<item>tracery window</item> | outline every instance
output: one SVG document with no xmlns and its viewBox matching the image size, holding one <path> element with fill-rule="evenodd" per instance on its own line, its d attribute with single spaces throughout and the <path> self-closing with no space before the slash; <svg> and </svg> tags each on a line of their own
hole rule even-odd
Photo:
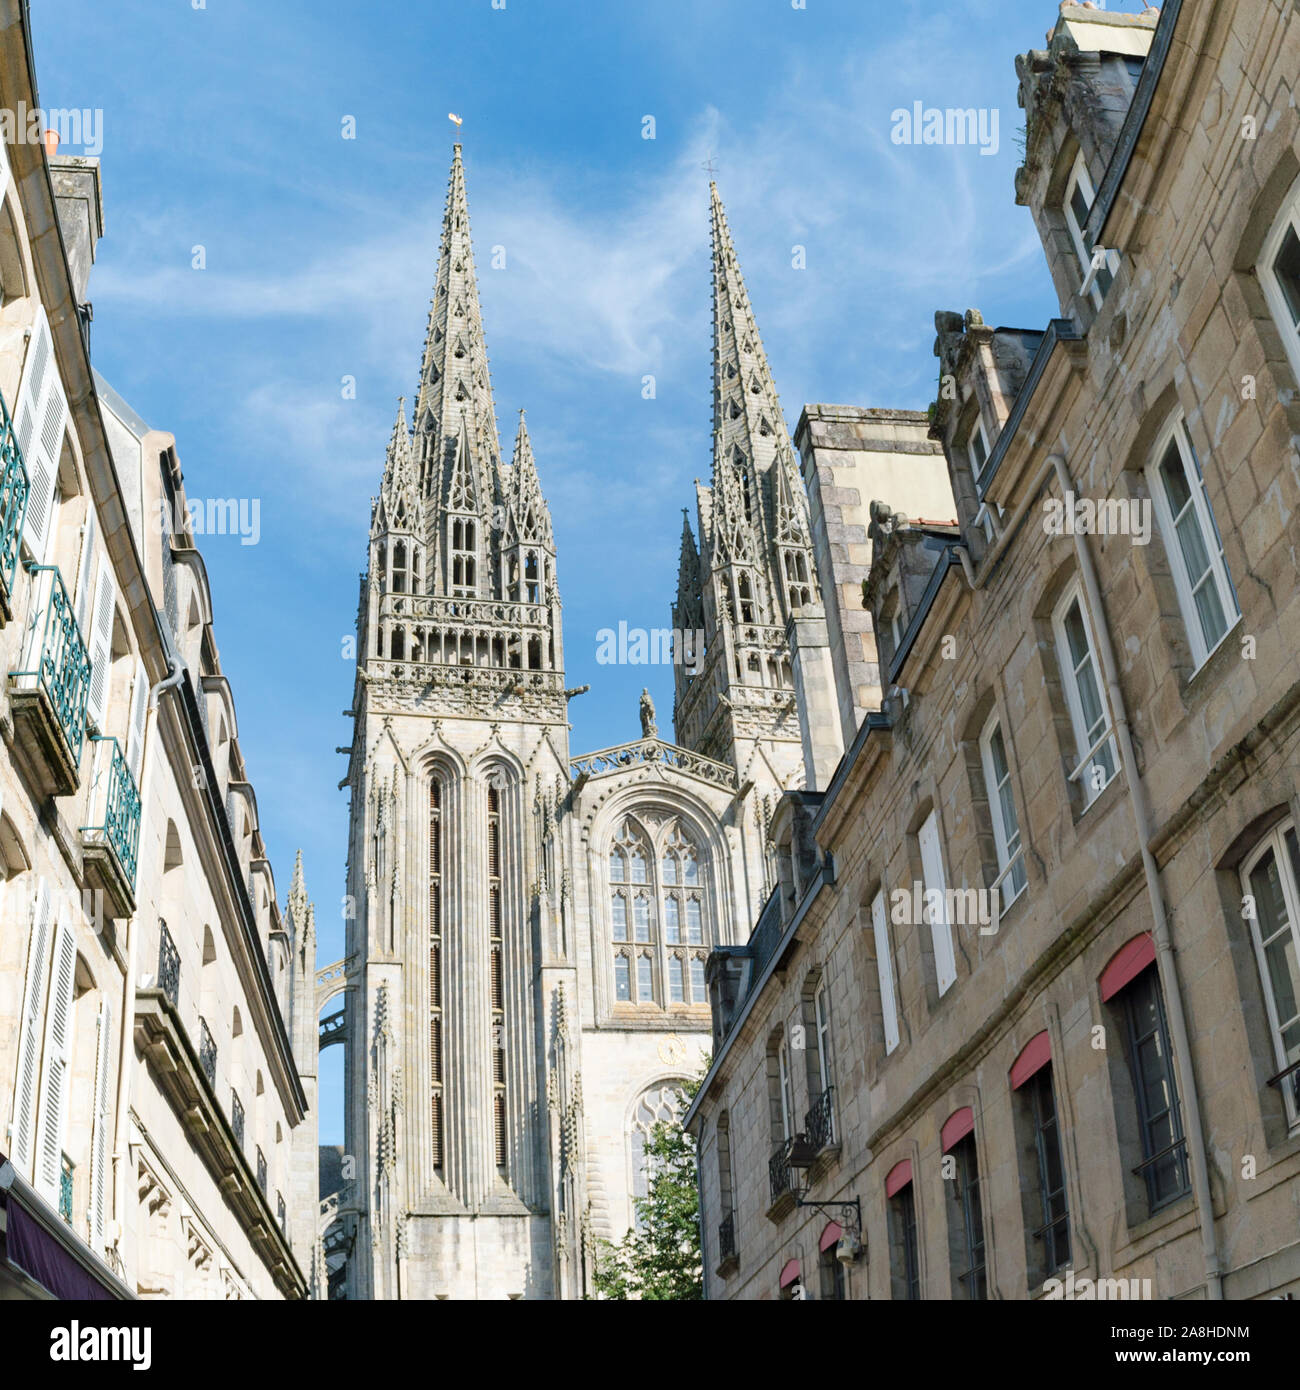
<svg viewBox="0 0 1300 1390">
<path fill-rule="evenodd" d="M 654 848 L 646 831 L 630 819 L 623 822 L 614 839 L 609 858 L 610 906 L 610 938 L 613 944 L 614 1002 L 642 1005 L 706 1005 L 705 964 L 711 939 L 699 849 L 675 819 L 659 829 Z"/>
<path fill-rule="evenodd" d="M 684 1080 L 671 1080 L 646 1091 L 638 1100 L 631 1122 L 631 1190 L 633 1197 L 646 1198 L 649 1193 L 649 1183 L 653 1173 L 652 1161 L 647 1159 L 646 1149 L 656 1123 L 672 1123 L 679 1119 L 684 1110 L 683 1099 Z"/>
<path fill-rule="evenodd" d="M 443 1130 L 442 1003 L 442 912 L 443 896 L 442 873 L 442 783 L 436 777 L 430 784 L 429 861 L 430 1038 L 431 1086 L 431 1134 L 433 1167 L 440 1172 L 444 1159 Z"/>
</svg>

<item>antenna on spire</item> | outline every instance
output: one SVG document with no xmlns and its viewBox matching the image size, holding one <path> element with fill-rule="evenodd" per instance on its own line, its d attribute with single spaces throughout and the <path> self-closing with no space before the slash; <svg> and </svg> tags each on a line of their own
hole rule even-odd
<svg viewBox="0 0 1300 1390">
<path fill-rule="evenodd" d="M 710 182 L 714 182 L 717 169 L 714 156 L 711 154 L 709 158 L 700 166 L 708 172 L 710 178 Z"/>
</svg>

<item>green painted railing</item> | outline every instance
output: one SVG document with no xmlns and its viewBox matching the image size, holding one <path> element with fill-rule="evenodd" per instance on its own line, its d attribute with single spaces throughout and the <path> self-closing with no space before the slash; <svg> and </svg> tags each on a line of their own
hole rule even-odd
<svg viewBox="0 0 1300 1390">
<path fill-rule="evenodd" d="M 66 1223 L 71 1225 L 73 1220 L 73 1184 L 74 1166 L 65 1153 L 61 1157 L 60 1173 L 59 1214 Z"/>
<path fill-rule="evenodd" d="M 20 545 L 30 487 L 29 477 L 21 453 L 11 418 L 2 397 L 0 397 L 0 577 L 7 592 L 12 593 L 14 576 Z"/>
<path fill-rule="evenodd" d="M 10 673 L 17 688 L 32 688 L 38 684 L 46 691 L 74 761 L 79 763 L 84 741 L 91 665 L 72 605 L 57 565 L 28 565 L 33 582 L 22 670 Z"/>
<path fill-rule="evenodd" d="M 91 740 L 98 746 L 91 798 L 90 825 L 83 827 L 83 833 L 104 840 L 111 847 L 129 883 L 134 887 L 137 863 L 141 815 L 141 798 L 130 768 L 115 737 L 98 735 Z"/>
</svg>

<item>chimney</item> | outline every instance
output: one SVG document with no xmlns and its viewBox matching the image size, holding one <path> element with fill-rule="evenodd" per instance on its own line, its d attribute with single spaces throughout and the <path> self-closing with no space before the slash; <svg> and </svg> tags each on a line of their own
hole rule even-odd
<svg viewBox="0 0 1300 1390">
<path fill-rule="evenodd" d="M 85 303 L 88 278 L 95 259 L 97 243 L 104 231 L 102 195 L 99 159 L 94 157 L 54 156 L 49 161 L 53 185 L 75 299 L 79 307 Z"/>
</svg>

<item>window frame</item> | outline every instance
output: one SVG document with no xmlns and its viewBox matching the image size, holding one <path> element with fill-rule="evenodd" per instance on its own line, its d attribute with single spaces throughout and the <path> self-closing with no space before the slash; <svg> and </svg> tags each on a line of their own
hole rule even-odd
<svg viewBox="0 0 1300 1390">
<path fill-rule="evenodd" d="M 1300 241 L 1300 178 L 1292 186 L 1262 247 L 1255 268 L 1270 314 L 1281 333 L 1284 349 L 1296 381 L 1300 384 L 1300 323 L 1294 321 L 1275 269 L 1275 264 L 1289 229 Z"/>
<path fill-rule="evenodd" d="M 1294 952 L 1300 959 L 1300 871 L 1292 860 L 1286 840 L 1288 830 L 1300 842 L 1300 826 L 1294 818 L 1288 817 L 1271 828 L 1242 863 L 1240 878 L 1243 894 L 1254 896 L 1249 876 L 1271 850 L 1274 854 Z M 1283 1033 L 1284 1026 L 1296 1026 L 1300 1021 L 1300 1013 L 1285 1025 L 1280 1021 L 1256 902 L 1254 915 L 1248 919 L 1278 1071 L 1282 1072 L 1300 1060 L 1288 1058 Z M 1280 1084 L 1289 1130 L 1300 1128 L 1300 1073 L 1292 1073 L 1290 1087 L 1284 1081 Z"/>
<path fill-rule="evenodd" d="M 1077 150 L 1062 201 L 1061 207 L 1082 274 L 1078 288 L 1080 292 L 1091 271 L 1095 248 L 1089 248 L 1086 239 L 1086 227 L 1079 224 L 1072 205 L 1072 198 L 1076 189 L 1082 188 L 1089 207 L 1089 216 L 1096 200 L 1096 192 L 1081 150 Z M 1109 280 L 1104 290 L 1100 285 L 1101 271 L 1095 276 L 1089 294 L 1095 309 L 1101 308 L 1119 265 L 1119 255 L 1113 250 L 1106 250 L 1104 270 Z"/>
<path fill-rule="evenodd" d="M 978 1159 L 974 1132 L 970 1131 L 947 1152 L 956 1165 L 952 1198 L 960 1213 L 962 1224 L 962 1245 L 966 1266 L 965 1271 L 952 1270 L 955 1283 L 961 1287 L 963 1299 L 971 1301 L 988 1301 L 988 1243 L 985 1228 Z"/>
<path fill-rule="evenodd" d="M 1186 1197 L 1191 1190 L 1189 1155 L 1182 1117 L 1177 1073 L 1174 1065 L 1162 990 L 1157 967 L 1153 962 L 1132 979 L 1116 996 L 1124 1021 L 1127 1062 L 1138 1124 L 1138 1137 L 1142 1160 L 1135 1172 L 1145 1191 L 1148 1215 L 1152 1216 Z M 1170 1100 L 1168 1115 L 1174 1140 L 1167 1150 L 1151 1151 L 1151 1129 L 1157 1122 L 1147 1110 L 1147 1078 L 1142 1067 L 1141 1041 L 1150 1034 L 1139 1034 L 1138 1001 L 1140 990 L 1151 990 L 1155 1004 L 1155 1035 L 1160 1045 L 1158 1051 L 1164 1059 L 1164 1081 Z M 1162 1197 L 1157 1196 L 1157 1166 L 1166 1152 L 1171 1160 L 1180 1181 L 1177 1189 Z"/>
<path fill-rule="evenodd" d="M 901 1255 L 902 1270 L 895 1268 L 891 1257 L 891 1295 L 893 1291 L 892 1285 L 902 1285 L 905 1301 L 921 1301 L 921 1285 L 919 1233 L 913 1180 L 909 1180 L 888 1199 L 891 1252 Z"/>
<path fill-rule="evenodd" d="M 1076 577 L 1067 585 L 1052 614 L 1052 626 L 1057 659 L 1076 745 L 1075 752 L 1077 760 L 1068 780 L 1081 780 L 1082 812 L 1086 812 L 1119 775 L 1121 766 L 1114 722 L 1101 669 L 1096 638 L 1081 582 Z M 1106 728 L 1096 740 L 1090 742 L 1078 682 L 1078 669 L 1073 662 L 1065 621 L 1071 606 L 1077 603 L 1088 644 L 1092 670 Z M 1102 785 L 1094 790 L 1089 779 L 1082 776 L 1090 766 L 1095 765 L 1102 749 L 1109 749 L 1113 767 L 1111 774 Z"/>
<path fill-rule="evenodd" d="M 968 465 L 973 481 L 978 489 L 991 453 L 991 444 L 980 413 L 977 411 L 973 426 L 966 436 L 965 449 Z M 983 450 L 983 460 L 977 463 L 974 445 L 977 439 Z"/>
<path fill-rule="evenodd" d="M 999 712 L 994 708 L 986 721 L 979 737 L 980 756 L 994 837 L 999 874 L 991 887 L 1000 889 L 1002 900 L 999 911 L 1004 914 L 1027 890 L 1028 883 L 1023 841 L 1016 808 L 1006 733 L 1002 730 Z M 992 742 L 995 735 L 1001 738 L 1006 777 L 998 783 L 993 758 Z M 1014 836 L 1009 835 L 1004 820 L 1001 793 L 1003 785 L 1007 787 L 1011 805 L 1011 814 L 1015 821 Z M 1020 866 L 1020 886 L 1015 888 L 1017 876 L 1014 869 L 1018 862 Z M 1011 850 L 1012 837 L 1016 843 L 1015 851 Z"/>
<path fill-rule="evenodd" d="M 937 807 L 932 807 L 917 832 L 917 841 L 921 860 L 924 889 L 922 913 L 930 929 L 937 991 L 941 999 L 956 984 L 958 975 L 953 925 L 947 918 L 947 875 L 943 857 L 943 841 Z M 931 891 L 937 892 L 944 903 L 937 915 L 925 899 Z M 927 853 L 926 842 L 933 843 L 933 855 Z"/>
<path fill-rule="evenodd" d="M 1169 420 L 1149 458 L 1146 468 L 1146 478 L 1168 557 L 1184 625 L 1192 648 L 1195 670 L 1199 670 L 1224 643 L 1241 616 L 1238 598 L 1226 562 L 1222 538 L 1210 502 L 1203 471 L 1187 429 L 1185 417 L 1181 409 Z M 1209 576 L 1214 585 L 1225 620 L 1224 630 L 1211 647 L 1202 631 L 1192 578 L 1177 531 L 1172 506 L 1160 471 L 1171 446 L 1176 447 L 1190 496 L 1189 500 L 1209 562 Z M 1204 574 L 1195 588 L 1206 582 Z"/>
<path fill-rule="evenodd" d="M 1042 1243 L 1042 1266 L 1045 1278 L 1054 1276 L 1057 1272 L 1070 1266 L 1072 1258 L 1069 1198 L 1059 1112 L 1056 1102 L 1052 1063 L 1048 1061 L 1023 1084 L 1033 1134 L 1037 1167 L 1039 1206 L 1043 1224 L 1029 1235 Z M 1047 1147 L 1048 1143 L 1054 1144 L 1061 1182 L 1058 1189 L 1051 1188 Z M 1063 1208 L 1058 1216 L 1052 1212 L 1052 1201 L 1058 1198 Z M 1045 1101 L 1050 1108 L 1050 1118 L 1045 1112 Z M 1064 1254 L 1058 1248 L 1059 1242 L 1064 1244 Z"/>
<path fill-rule="evenodd" d="M 882 888 L 877 890 L 871 902 L 872 923 L 878 981 L 880 990 L 882 1022 L 887 1056 L 897 1049 L 901 1041 L 898 1004 L 884 892 Z"/>
</svg>

